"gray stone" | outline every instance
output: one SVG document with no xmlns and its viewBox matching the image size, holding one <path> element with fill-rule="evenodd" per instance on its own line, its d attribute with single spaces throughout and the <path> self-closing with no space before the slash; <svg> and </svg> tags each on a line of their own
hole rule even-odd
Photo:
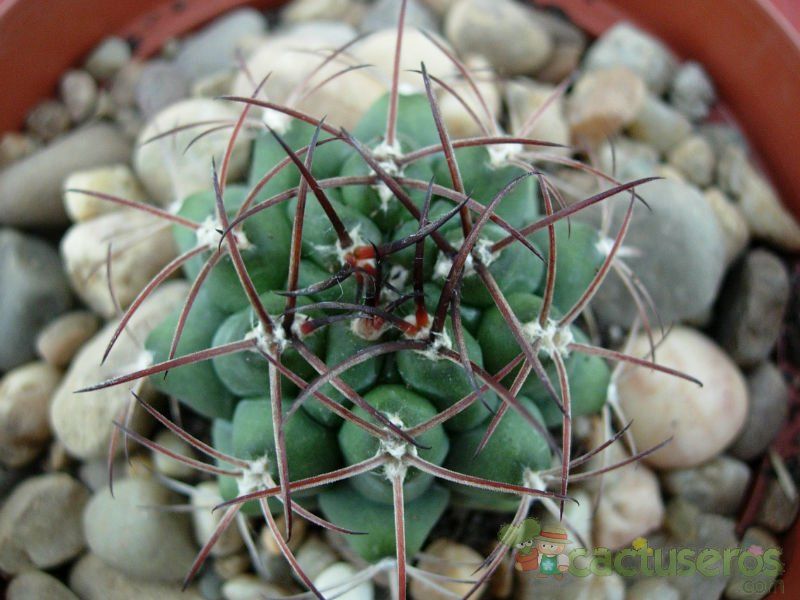
<svg viewBox="0 0 800 600">
<path fill-rule="evenodd" d="M 768 483 L 765 495 L 758 513 L 757 522 L 775 533 L 782 533 L 788 530 L 794 523 L 800 510 L 800 501 L 795 493 L 794 497 L 790 497 L 778 481 L 773 479 Z"/>
<path fill-rule="evenodd" d="M 56 578 L 42 571 L 32 570 L 23 573 L 13 579 L 6 590 L 6 600 L 78 600 L 78 597 Z"/>
<path fill-rule="evenodd" d="M 725 268 L 725 248 L 723 234 L 713 211 L 695 187 L 675 181 L 659 180 L 641 186 L 636 190 L 651 208 L 637 204 L 623 247 L 630 249 L 631 255 L 623 258 L 649 291 L 662 322 L 668 324 L 700 314 L 714 302 Z M 629 326 L 637 313 L 636 305 L 619 277 L 611 276 L 604 282 L 592 304 L 602 322 L 611 325 Z M 628 200 L 616 197 L 609 205 L 614 208 L 610 235 L 616 235 Z"/>
<path fill-rule="evenodd" d="M 606 142 L 598 148 L 598 165 L 604 172 L 622 181 L 626 181 L 655 175 L 659 162 L 659 153 L 649 145 L 621 136 L 615 139 Z"/>
<path fill-rule="evenodd" d="M 677 66 L 675 57 L 665 45 L 653 37 L 630 24 L 622 22 L 607 30 L 589 49 L 584 60 L 584 67 L 590 70 L 620 66 L 628 67 L 644 79 L 650 89 L 657 95 L 665 91 Z"/>
<path fill-rule="evenodd" d="M 738 204 L 747 221 L 754 238 L 771 244 L 784 251 L 793 253 L 800 251 L 800 226 L 795 215 L 786 208 L 769 180 L 752 165 L 748 163 L 745 168 L 741 180 L 741 188 L 738 198 Z"/>
<path fill-rule="evenodd" d="M 160 583 L 147 579 L 138 579 L 130 577 L 112 568 L 99 557 L 90 553 L 80 559 L 72 569 L 69 579 L 70 587 L 79 595 L 82 600 L 204 600 L 193 585 L 182 592 L 179 585 L 172 583 Z"/>
<path fill-rule="evenodd" d="M 460 0 L 450 9 L 445 20 L 444 30 L 446 36 L 460 54 L 465 55 L 476 53 L 485 56 L 497 71 L 506 75 L 521 75 L 534 73 L 545 65 L 554 46 L 549 33 L 537 20 L 534 12 L 527 7 L 510 0 Z"/>
<path fill-rule="evenodd" d="M 286 4 L 281 14 L 281 18 L 285 23 L 294 24 L 308 22 L 343 22 L 354 26 L 359 24 L 367 10 L 367 3 L 363 0 L 295 0 Z"/>
<path fill-rule="evenodd" d="M 733 272 L 728 277 L 721 293 L 721 300 L 718 307 L 715 329 L 719 342 L 737 363 L 744 367 L 751 367 L 760 363 L 771 353 L 779 336 L 790 291 L 788 270 L 777 256 L 764 249 L 757 249 L 749 252 Z"/>
<path fill-rule="evenodd" d="M 583 31 L 567 20 L 556 14 L 545 10 L 537 10 L 535 14 L 538 21 L 548 32 L 553 40 L 554 46 L 547 63 L 535 74 L 538 81 L 556 84 L 560 83 L 577 69 L 587 44 L 587 36 Z"/>
<path fill-rule="evenodd" d="M 81 515 L 89 495 L 85 487 L 66 474 L 38 475 L 28 479 L 15 488 L 0 510 L 0 569 L 10 574 L 16 574 L 33 568 L 48 569 L 62 564 L 78 555 L 86 544 L 81 525 Z"/>
<path fill-rule="evenodd" d="M 72 70 L 67 72 L 62 76 L 59 88 L 61 97 L 73 122 L 80 123 L 90 117 L 94 112 L 98 96 L 98 88 L 96 82 L 89 73 L 83 70 Z"/>
<path fill-rule="evenodd" d="M 0 135 L 0 169 L 32 153 L 38 148 L 38 142 L 28 135 L 16 132 L 7 132 Z"/>
<path fill-rule="evenodd" d="M 107 79 L 113 76 L 126 64 L 131 60 L 131 48 L 127 41 L 121 38 L 112 36 L 104 39 L 91 53 L 84 64 L 84 68 L 94 77 L 99 80 Z"/>
<path fill-rule="evenodd" d="M 117 129 L 107 124 L 92 124 L 76 130 L 63 137 L 46 147 L 0 171 L 0 224 L 24 227 L 57 227 L 65 225 L 68 221 L 62 199 L 62 182 L 73 171 L 109 164 L 130 161 L 131 145 Z"/>
<path fill-rule="evenodd" d="M 630 124 L 628 129 L 630 136 L 651 145 L 663 153 L 667 153 L 691 134 L 692 128 L 691 124 L 686 117 L 654 95 L 648 95 L 636 117 Z"/>
<path fill-rule="evenodd" d="M 710 122 L 698 125 L 697 129 L 697 133 L 707 139 L 711 145 L 717 158 L 721 157 L 722 153 L 727 146 L 732 145 L 745 149 L 747 148 L 747 144 L 742 133 L 734 126 L 728 123 L 722 122 Z"/>
<path fill-rule="evenodd" d="M 679 591 L 662 578 L 647 578 L 637 582 L 628 589 L 626 596 L 626 600 L 680 600 L 681 596 Z"/>
<path fill-rule="evenodd" d="M 742 254 L 748 246 L 750 235 L 748 224 L 739 207 L 723 192 L 719 188 L 711 187 L 704 190 L 704 197 L 715 213 L 725 236 L 726 256 L 726 263 L 730 264 Z"/>
<path fill-rule="evenodd" d="M 191 533 L 191 520 L 188 514 L 164 511 L 159 508 L 174 503 L 174 495 L 168 490 L 152 480 L 138 479 L 124 479 L 115 483 L 113 498 L 107 488 L 95 493 L 86 509 L 83 520 L 86 538 L 90 549 L 112 567 L 131 577 L 160 581 L 179 581 L 186 575 L 192 563 L 196 552 Z"/>
<path fill-rule="evenodd" d="M 724 192 L 737 197 L 742 193 L 748 165 L 747 153 L 745 149 L 736 144 L 727 144 L 715 150 L 718 154 L 718 160 L 716 172 L 716 181 L 718 185 Z"/>
<path fill-rule="evenodd" d="M 38 138 L 44 141 L 48 141 L 62 134 L 68 130 L 71 124 L 71 121 L 68 109 L 62 102 L 55 100 L 45 100 L 33 108 L 28 115 L 26 119 L 26 126 L 29 132 Z"/>
<path fill-rule="evenodd" d="M 701 136 L 693 135 L 685 139 L 672 149 L 668 155 L 669 164 L 679 170 L 688 181 L 702 187 L 706 187 L 712 182 L 715 170 L 715 159 L 713 149 L 708 141 Z"/>
<path fill-rule="evenodd" d="M 729 450 L 732 455 L 746 461 L 752 460 L 764 453 L 783 426 L 788 416 L 790 389 L 781 371 L 772 362 L 764 362 L 748 375 L 747 381 L 749 396 L 749 413 L 741 433 Z"/>
<path fill-rule="evenodd" d="M 688 61 L 680 66 L 671 82 L 669 98 L 673 106 L 688 118 L 695 121 L 703 119 L 708 116 L 711 107 L 716 99 L 716 95 L 713 83 L 702 65 L 693 61 Z"/>
<path fill-rule="evenodd" d="M 741 504 L 750 480 L 750 469 L 744 462 L 722 455 L 697 467 L 686 469 L 678 469 L 665 472 L 662 477 L 663 486 L 670 494 L 681 497 L 697 506 L 701 511 L 727 515 L 734 515 Z"/>
<path fill-rule="evenodd" d="M 175 59 L 175 66 L 191 81 L 220 70 L 235 67 L 235 53 L 238 43 L 243 37 L 261 34 L 266 29 L 266 19 L 259 11 L 249 8 L 241 8 L 227 13 L 196 33 L 185 39 Z"/>
<path fill-rule="evenodd" d="M 114 104 L 117 108 L 134 107 L 136 103 L 136 96 L 135 91 L 138 80 L 144 68 L 144 64 L 140 62 L 130 62 L 126 64 L 115 74 L 110 86 L 110 96 Z"/>
<path fill-rule="evenodd" d="M 751 527 L 745 531 L 740 546 L 747 554 L 745 559 L 739 559 L 733 569 L 733 575 L 725 590 L 725 597 L 730 600 L 758 600 L 768 595 L 773 591 L 780 592 L 781 588 L 773 589 L 775 583 L 782 570 L 782 564 L 778 561 L 781 550 L 777 540 L 769 532 L 757 527 Z M 743 573 L 741 567 L 755 571 L 754 576 Z M 774 556 L 777 549 L 778 556 Z"/>
<path fill-rule="evenodd" d="M 135 85 L 135 92 L 136 102 L 142 114 L 148 118 L 156 114 L 161 110 L 182 99 L 189 95 L 189 82 L 180 68 L 173 64 L 162 60 L 155 60 L 145 64 Z"/>
<path fill-rule="evenodd" d="M 378 0 L 369 7 L 363 17 L 359 27 L 363 31 L 376 31 L 383 28 L 396 26 L 399 14 L 399 3 L 395 0 Z M 438 28 L 438 19 L 429 7 L 416 0 L 408 0 L 405 18 L 405 27 L 434 31 Z"/>
<path fill-rule="evenodd" d="M 45 324 L 69 308 L 71 301 L 71 295 L 57 252 L 42 240 L 22 234 L 12 229 L 0 229 L 0 328 L 0 336 L 3 340 L 0 350 L 0 372 L 6 371 L 35 357 L 35 339 Z"/>
</svg>

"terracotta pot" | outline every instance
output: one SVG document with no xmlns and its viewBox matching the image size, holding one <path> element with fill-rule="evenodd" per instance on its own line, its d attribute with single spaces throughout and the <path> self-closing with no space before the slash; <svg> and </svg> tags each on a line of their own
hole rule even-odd
<svg viewBox="0 0 800 600">
<path fill-rule="evenodd" d="M 725 106 L 744 130 L 792 211 L 800 217 L 800 179 L 795 148 L 800 138 L 800 122 L 796 112 L 800 102 L 800 1 L 788 0 L 533 0 L 534 4 L 560 7 L 578 24 L 596 35 L 618 20 L 628 18 L 661 38 L 683 57 L 696 59 L 707 67 L 718 87 Z M 134 43 L 138 57 L 148 57 L 170 37 L 177 36 L 234 7 L 248 5 L 264 8 L 282 5 L 282 0 L 27 0 L 0 0 L 0 70 L 7 84 L 0 95 L 0 132 L 20 127 L 26 111 L 39 100 L 53 94 L 60 73 L 78 62 L 101 38 L 115 32 Z M 784 579 L 786 591 L 800 590 L 800 554 L 794 551 L 800 531 L 795 529 L 786 541 L 788 575 Z"/>
</svg>

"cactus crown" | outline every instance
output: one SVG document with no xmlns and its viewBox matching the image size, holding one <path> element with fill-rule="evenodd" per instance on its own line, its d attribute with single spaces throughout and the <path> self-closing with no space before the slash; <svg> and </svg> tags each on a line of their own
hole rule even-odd
<svg viewBox="0 0 800 600">
<path fill-rule="evenodd" d="M 227 97 L 243 107 L 220 165 L 210 165 L 209 190 L 184 198 L 176 213 L 106 195 L 107 200 L 148 211 L 171 223 L 180 252 L 126 310 L 106 356 L 130 317 L 157 285 L 181 269 L 193 283 L 182 309 L 164 319 L 146 341 L 154 364 L 90 388 L 96 389 L 148 377 L 154 386 L 213 420 L 212 445 L 195 438 L 145 403 L 141 407 L 212 460 L 208 463 L 174 456 L 219 479 L 225 501 L 219 534 L 240 514 L 262 514 L 287 558 L 311 593 L 323 597 L 298 565 L 288 544 L 294 514 L 344 536 L 358 555 L 395 571 L 397 593 L 404 598 L 407 575 L 415 575 L 408 563 L 450 502 L 482 509 L 516 512 L 512 524 L 521 524 L 536 500 L 560 517 L 568 497 L 568 483 L 594 473 L 569 474 L 623 435 L 624 428 L 602 445 L 575 459 L 571 454 L 571 419 L 602 410 L 612 376 L 606 361 L 633 363 L 688 377 L 650 362 L 596 346 L 576 323 L 606 275 L 619 264 L 619 251 L 643 179 L 623 184 L 606 175 L 607 190 L 568 205 L 542 168 L 548 142 L 528 139 L 529 124 L 512 136 L 502 133 L 491 114 L 479 120 L 485 136 L 451 141 L 432 89 L 439 80 L 420 68 L 426 94 L 400 95 L 397 59 L 391 92 L 372 106 L 352 133 L 261 97 L 259 85 L 251 97 Z M 621 194 L 628 212 L 613 241 L 570 215 Z M 248 185 L 226 185 L 227 171 L 235 140 L 245 133 L 256 133 Z M 474 589 L 497 567 L 508 545 L 498 544 Z M 470 71 L 434 39 L 450 59 L 481 98 Z M 170 452 L 120 424 L 119 430 L 157 452 Z M 405 2 L 401 2 L 396 53 L 402 52 Z M 203 548 L 186 582 L 199 570 L 216 537 Z M 576 161 L 560 157 L 560 162 L 595 172 Z M 285 531 L 279 531 L 274 514 L 284 514 Z M 341 49 L 325 57 L 323 65 L 333 61 Z M 636 460 L 650 449 L 606 470 Z"/>
</svg>

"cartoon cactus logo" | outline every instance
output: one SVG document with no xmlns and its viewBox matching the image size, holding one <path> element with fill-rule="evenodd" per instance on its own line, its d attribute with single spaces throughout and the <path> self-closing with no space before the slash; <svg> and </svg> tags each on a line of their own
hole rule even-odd
<svg viewBox="0 0 800 600">
<path fill-rule="evenodd" d="M 243 107 L 236 123 L 196 123 L 197 130 L 231 128 L 228 150 L 219 165 L 209 165 L 208 190 L 185 197 L 175 212 L 86 190 L 82 192 L 157 215 L 171 225 L 181 254 L 161 271 L 127 309 L 105 355 L 140 305 L 165 280 L 181 270 L 193 283 L 181 310 L 162 321 L 147 341 L 153 364 L 90 388 L 97 389 L 147 378 L 160 390 L 213 421 L 212 443 L 202 442 L 146 404 L 140 407 L 208 458 L 208 463 L 179 456 L 118 423 L 119 433 L 217 478 L 226 499 L 217 533 L 200 552 L 186 582 L 197 572 L 216 540 L 240 513 L 263 516 L 296 574 L 317 597 L 324 597 L 300 568 L 288 544 L 294 514 L 346 537 L 352 549 L 371 563 L 389 558 L 398 596 L 404 598 L 410 558 L 419 551 L 433 526 L 450 504 L 515 513 L 513 524 L 522 523 L 534 501 L 541 501 L 558 517 L 569 499 L 568 483 L 597 473 L 570 473 L 619 438 L 625 430 L 582 457 L 571 456 L 571 427 L 574 416 L 597 413 L 605 403 L 611 375 L 608 362 L 628 362 L 692 379 L 646 360 L 596 346 L 580 325 L 580 316 L 617 259 L 643 179 L 622 183 L 568 158 L 550 158 L 605 178 L 607 190 L 568 205 L 540 165 L 550 143 L 527 138 L 528 124 L 512 136 L 470 111 L 487 133 L 478 137 L 452 141 L 441 116 L 432 86 L 445 84 L 419 67 L 427 94 L 400 95 L 398 85 L 405 2 L 401 1 L 392 91 L 376 103 L 352 132 L 263 98 L 258 84 L 251 97 L 226 97 Z M 627 203 L 626 219 L 612 240 L 570 217 L 591 206 L 611 201 Z M 245 132 L 256 132 L 248 185 L 226 185 L 233 144 Z M 474 589 L 496 569 L 509 546 L 499 542 Z M 469 68 L 448 52 L 456 69 L 481 97 Z M 342 47 L 321 60 L 321 68 L 347 49 Z M 279 530 L 275 515 L 284 514 L 285 530 Z M 644 295 L 633 281 L 632 294 Z"/>
</svg>

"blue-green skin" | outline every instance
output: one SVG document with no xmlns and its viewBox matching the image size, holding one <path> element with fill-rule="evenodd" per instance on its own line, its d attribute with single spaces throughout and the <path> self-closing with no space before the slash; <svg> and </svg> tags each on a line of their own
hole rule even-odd
<svg viewBox="0 0 800 600">
<path fill-rule="evenodd" d="M 268 390 L 268 362 L 256 352 L 248 351 L 179 368 L 151 379 L 158 388 L 214 420 L 211 439 L 218 450 L 250 461 L 267 456 L 274 480 L 278 480 Z M 464 473 L 519 484 L 523 467 L 539 470 L 550 466 L 551 453 L 544 439 L 511 409 L 505 416 L 485 450 L 475 460 L 471 457 L 490 419 L 500 400 L 489 390 L 467 410 L 419 437 L 419 456 Z M 341 374 L 342 379 L 384 414 L 400 416 L 406 427 L 425 421 L 474 390 L 462 366 L 445 359 L 434 360 L 418 352 L 406 351 L 370 359 Z M 311 397 L 284 423 L 290 475 L 293 480 L 331 471 L 376 455 L 379 442 Z M 311 507 L 318 501 L 324 515 L 340 526 L 370 534 L 348 538 L 352 547 L 370 562 L 395 553 L 391 487 L 381 468 L 352 480 L 294 495 L 301 504 Z M 244 338 L 256 323 L 227 255 L 205 281 L 190 315 L 177 356 Z M 274 292 L 287 288 L 288 256 L 296 197 L 247 219 L 243 231 L 254 247 L 242 253 L 267 312 L 276 319 L 284 310 L 286 298 Z M 452 498 L 464 505 L 500 510 L 515 509 L 513 496 L 435 483 L 431 477 L 410 466 L 404 483 L 408 555 L 416 553 Z M 470 359 L 493 373 L 520 352 L 480 281 L 473 273 L 463 283 L 460 314 Z M 357 228 L 362 241 L 375 244 L 404 238 L 419 228 L 417 221 L 395 207 L 385 214 L 375 214 L 375 189 L 354 187 L 325 190 L 349 232 Z M 336 255 L 323 248 L 335 245 L 337 237 L 313 192 L 307 195 L 299 287 L 306 288 L 326 280 L 342 268 Z M 520 315 L 535 308 L 534 292 L 541 289 L 544 265 L 517 241 L 502 251 L 489 268 L 506 296 Z M 484 205 L 521 170 L 512 166 L 492 167 L 486 149 L 469 148 L 456 151 L 466 191 Z M 581 262 L 595 239 L 581 228 L 567 241 L 584 240 L 564 247 L 560 232 L 556 294 L 563 305 L 597 268 L 596 257 Z M 607 384 L 607 369 L 601 360 L 573 355 L 568 361 L 575 414 L 600 408 Z M 440 145 L 425 96 L 401 96 L 397 140 L 405 151 Z M 302 340 L 329 367 L 376 343 L 353 334 L 349 320 L 331 323 Z M 355 150 L 337 140 L 316 148 L 311 171 L 320 179 L 370 171 Z M 498 214 L 518 228 L 535 220 L 539 216 L 535 178 L 526 178 L 500 204 Z M 374 149 L 384 136 L 388 100 L 385 96 L 369 110 L 353 133 L 366 147 Z M 249 186 L 286 156 L 272 136 L 265 133 L 255 140 Z M 531 379 L 522 390 L 529 410 L 548 425 L 560 424 L 560 412 Z M 427 312 L 434 314 L 443 282 L 432 280 L 438 249 L 429 236 L 425 241 L 424 289 Z M 407 167 L 405 175 L 452 186 L 440 152 Z M 358 302 L 355 276 L 297 301 L 299 306 L 320 301 Z M 208 190 L 186 198 L 180 214 L 198 222 L 215 214 L 214 194 Z M 256 197 L 258 203 L 297 186 L 301 177 L 293 164 L 273 178 Z M 154 331 L 147 343 L 157 362 L 166 358 L 177 315 L 171 316 Z M 280 361 L 306 381 L 314 381 L 318 372 L 292 349 L 285 350 Z M 308 145 L 315 128 L 295 121 L 281 136 L 296 150 Z M 395 264 L 410 271 L 403 291 L 410 291 L 415 246 L 387 257 L 384 274 Z M 228 185 L 225 195 L 226 211 L 232 216 L 245 198 L 248 188 Z M 328 383 L 320 391 L 363 418 L 373 419 Z M 196 247 L 195 232 L 176 226 L 175 239 L 181 252 Z M 461 240 L 461 222 L 456 216 L 439 231 L 457 247 Z M 431 221 L 453 209 L 453 200 L 433 197 L 429 217 Z M 238 483 L 230 477 L 219 477 L 221 493 L 227 500 L 239 495 Z M 185 265 L 186 276 L 194 279 L 209 252 Z M 298 390 L 282 376 L 285 412 Z M 503 239 L 507 233 L 491 222 L 481 235 L 492 240 Z M 419 208 L 425 195 L 418 189 L 406 189 Z M 414 311 L 411 300 L 397 310 L 400 317 Z M 247 515 L 260 512 L 257 502 L 244 505 Z M 536 234 L 532 239 L 546 255 L 546 241 Z M 270 511 L 283 510 L 276 499 L 269 500 Z M 456 349 L 449 314 L 445 326 Z M 392 328 L 381 341 L 401 337 Z"/>
</svg>

